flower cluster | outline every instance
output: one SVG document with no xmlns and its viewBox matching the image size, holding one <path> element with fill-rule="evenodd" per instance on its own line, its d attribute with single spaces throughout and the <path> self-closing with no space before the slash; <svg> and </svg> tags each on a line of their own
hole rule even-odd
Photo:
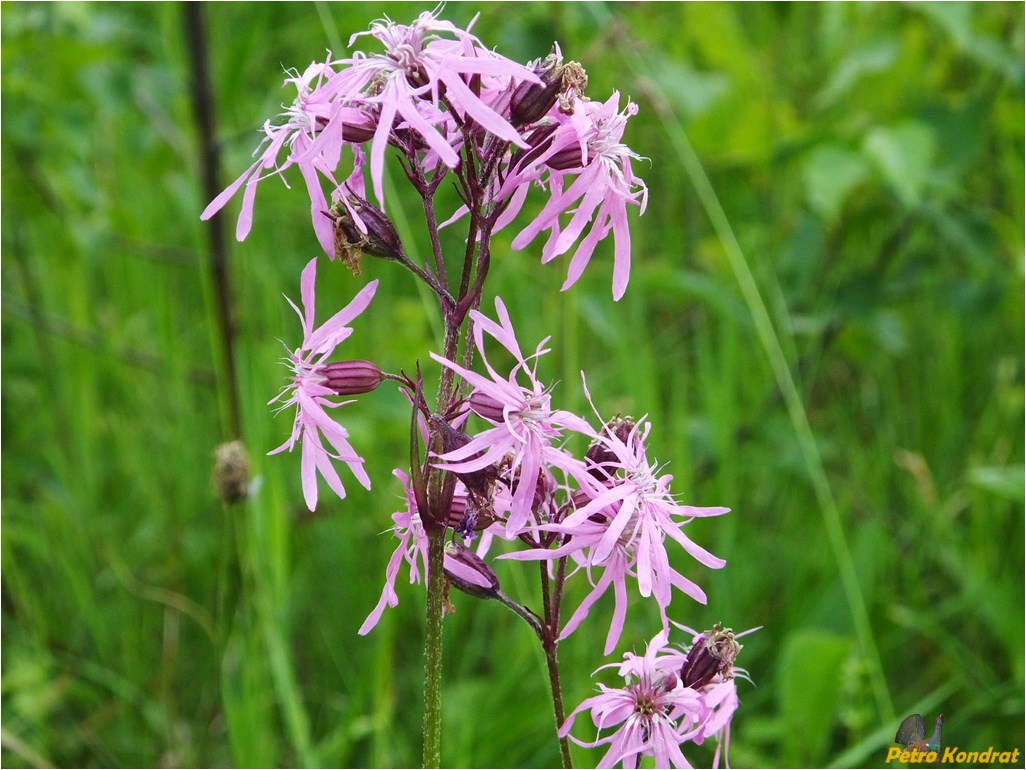
<svg viewBox="0 0 1026 770">
<path fill-rule="evenodd" d="M 608 655 L 619 641 L 626 615 L 627 577 L 635 578 L 640 596 L 654 597 L 661 611 L 665 631 L 671 626 L 666 611 L 674 587 L 703 604 L 707 597 L 697 585 L 670 566 L 666 541 L 677 542 L 702 565 L 718 569 L 726 564 L 684 535 L 683 527 L 696 517 L 723 515 L 728 508 L 686 506 L 677 502 L 670 489 L 671 475 L 658 473 L 659 464 L 646 456 L 650 423 L 616 418 L 597 430 L 584 418 L 552 406 L 550 390 L 537 377 L 538 360 L 547 352 L 545 339 L 527 356 L 517 340 L 506 305 L 496 298 L 497 322 L 476 311 L 471 312 L 473 341 L 488 376 L 475 372 L 433 353 L 431 358 L 460 375 L 472 390 L 466 400 L 470 412 L 487 426 L 472 436 L 443 423 L 449 449 L 436 457 L 435 465 L 456 474 L 467 495 L 455 497 L 455 508 L 489 511 L 487 535 L 521 545 L 525 549 L 501 554 L 500 559 L 551 561 L 569 557 L 593 580 L 593 589 L 561 631 L 561 639 L 572 633 L 607 589 L 613 587 L 616 601 L 605 650 Z M 507 375 L 493 368 L 486 351 L 486 335 L 496 341 L 515 363 Z M 565 447 L 570 433 L 584 436 L 592 443 L 583 457 L 577 458 Z"/>
<path fill-rule="evenodd" d="M 596 767 L 609 768 L 620 762 L 625 768 L 636 768 L 643 756 L 654 757 L 656 767 L 692 768 L 679 747 L 685 740 L 700 744 L 708 737 L 716 737 L 717 743 L 713 766 L 717 767 L 729 744 L 730 721 L 738 706 L 735 675 L 746 676 L 744 670 L 733 666 L 734 661 L 741 648 L 732 631 L 718 626 L 704 633 L 695 635 L 687 653 L 667 646 L 667 633 L 663 630 L 648 643 L 644 656 L 626 653 L 617 673 L 625 680 L 623 687 L 613 688 L 599 684 L 600 694 L 584 700 L 570 715 L 560 730 L 561 736 L 569 735 L 578 714 L 588 710 L 598 733 L 618 725 L 613 732 L 589 742 L 570 737 L 581 746 L 590 747 L 605 745 L 609 748 Z M 601 669 L 617 666 L 610 663 Z"/>
<path fill-rule="evenodd" d="M 641 657 L 628 652 L 619 668 L 625 687 L 606 688 L 573 711 L 560 730 L 564 753 L 576 716 L 589 709 L 600 736 L 584 746 L 609 745 L 600 765 L 634 767 L 647 755 L 659 766 L 687 767 L 680 745 L 715 736 L 725 751 L 737 701 L 733 663 L 740 648 L 728 628 L 697 634 L 687 653 L 668 647 L 671 600 L 679 593 L 705 604 L 707 595 L 685 572 L 726 564 L 690 538 L 686 528 L 695 518 L 720 516 L 729 509 L 683 504 L 672 487 L 673 477 L 650 455 L 649 438 L 654 428 L 647 418 L 603 417 L 583 384 L 596 420 L 559 408 L 552 388 L 538 375 L 549 339 L 522 348 L 505 302 L 495 297 L 493 316 L 479 309 L 492 256 L 488 239 L 518 218 L 532 189 L 547 195 L 534 218 L 512 236 L 512 248 L 525 249 L 545 232 L 541 262 L 570 253 L 564 291 L 579 279 L 602 239 L 613 235 L 613 297 L 623 297 L 630 275 L 629 205 L 645 211 L 648 191 L 631 166 L 640 157 L 622 142 L 627 123 L 638 107 L 615 92 L 605 101 L 590 101 L 583 67 L 564 60 L 558 45 L 546 57 L 522 66 L 487 48 L 469 31 L 424 12 L 409 26 L 383 19 L 349 41 L 369 35 L 383 51 L 326 58 L 285 79 L 298 93 L 276 121 L 266 121 L 254 164 L 209 204 L 201 217 L 209 218 L 243 189 L 236 237 L 250 233 L 258 183 L 297 166 L 309 196 L 313 229 L 323 251 L 359 275 L 362 254 L 400 264 L 435 293 L 445 330 L 444 352 L 431 354 L 439 376 L 438 404 L 428 405 L 419 361 L 414 376 L 386 372 L 369 360 L 336 358 L 336 351 L 377 292 L 378 280 L 369 282 L 340 310 L 318 326 L 315 315 L 316 258 L 300 275 L 301 307 L 289 301 L 301 320 L 303 341 L 286 355 L 292 378 L 272 402 L 294 411 L 291 434 L 272 454 L 301 447 L 301 488 L 310 511 L 318 504 L 318 476 L 339 499 L 346 496 L 340 465 L 369 490 L 371 479 L 335 414 L 354 395 L 372 392 L 386 379 L 397 382 L 412 409 L 410 471 L 394 470 L 405 494 L 390 528 L 397 542 L 386 569 L 383 591 L 358 632 L 368 634 L 400 599 L 395 586 L 405 563 L 410 583 L 431 582 L 434 607 L 452 608 L 444 587 L 502 603 L 525 620 L 539 638 L 553 667 L 557 643 L 577 630 L 611 588 L 614 597 L 603 653 L 611 655 L 621 640 L 632 591 L 657 605 L 662 627 Z M 385 168 L 393 155 L 422 200 L 431 254 L 411 259 L 385 207 Z M 497 568 L 512 561 L 541 562 L 542 613 L 521 605 L 502 594 Z M 467 224 L 466 250 L 458 260 L 446 260 L 438 231 L 459 222 Z M 436 212 L 434 195 L 444 179 L 452 182 L 463 204 L 452 212 Z M 561 614 L 563 591 L 576 578 L 583 598 L 566 619 Z M 677 547 L 692 558 L 685 568 L 677 558 Z M 455 261 L 463 272 L 450 281 Z"/>
<path fill-rule="evenodd" d="M 613 588 L 616 608 L 606 637 L 605 654 L 612 652 L 622 634 L 627 608 L 628 578 L 634 578 L 639 595 L 655 599 L 664 624 L 643 658 L 629 654 L 620 672 L 629 682 L 620 691 L 602 687 L 602 694 L 584 701 L 565 723 L 562 734 L 567 735 L 578 712 L 590 708 L 598 728 L 625 721 L 625 726 L 614 735 L 581 746 L 611 745 L 599 767 L 620 763 L 633 768 L 641 755 L 654 755 L 658 766 L 689 767 L 679 744 L 717 734 L 725 743 L 737 701 L 732 664 L 740 647 L 729 630 L 716 629 L 696 637 L 688 655 L 665 647 L 672 623 L 666 611 L 674 588 L 704 604 L 707 597 L 697 585 L 671 566 L 666 543 L 675 543 L 705 567 L 720 568 L 726 563 L 692 541 L 683 530 L 693 518 L 725 514 L 728 508 L 681 505 L 671 493 L 671 477 L 648 457 L 647 444 L 651 423 L 616 417 L 595 429 L 585 418 L 553 407 L 551 390 L 538 379 L 538 361 L 547 351 L 545 338 L 527 356 L 517 339 L 506 305 L 496 298 L 496 321 L 477 311 L 471 312 L 472 338 L 486 374 L 475 372 L 434 353 L 431 358 L 459 375 L 470 389 L 456 428 L 433 416 L 443 426 L 444 450 L 433 463 L 457 476 L 459 493 L 454 495 L 450 526 L 463 544 L 481 533 L 473 574 L 482 582 L 496 575 L 483 561 L 494 539 L 510 542 L 519 550 L 502 552 L 497 559 L 573 561 L 577 572 L 588 575 L 593 588 L 560 631 L 561 640 L 575 631 L 608 588 Z M 407 510 L 394 515 L 400 544 L 390 562 L 383 597 L 361 630 L 362 634 L 379 621 L 384 604 L 395 605 L 394 581 L 403 552 L 411 566 L 411 582 L 419 578 L 412 556 L 426 548 L 426 535 L 409 522 L 420 522 L 415 496 L 407 491 Z M 508 373 L 496 370 L 485 347 L 490 337 L 514 363 Z M 568 439 L 573 433 L 586 437 L 591 445 L 581 458 L 567 449 Z M 477 528 L 465 526 L 468 510 L 489 512 Z M 473 436 L 462 431 L 471 415 L 486 426 Z"/>
<path fill-rule="evenodd" d="M 722 568 L 726 563 L 696 544 L 682 532 L 682 527 L 696 517 L 716 516 L 729 512 L 728 508 L 687 506 L 677 503 L 670 490 L 671 475 L 658 473 L 658 464 L 648 459 L 646 444 L 651 424 L 615 418 L 596 435 L 587 455 L 587 481 L 573 497 L 575 508 L 566 518 L 544 527 L 563 536 L 563 545 L 552 551 L 537 550 L 514 554 L 509 558 L 538 559 L 572 556 L 582 567 L 602 569 L 601 577 L 562 631 L 564 637 L 576 629 L 591 607 L 610 586 L 614 586 L 615 604 L 614 619 L 607 636 L 605 654 L 611 653 L 620 638 L 626 613 L 626 578 L 631 575 L 637 579 L 638 591 L 644 597 L 653 596 L 660 610 L 664 629 L 670 628 L 666 610 L 671 600 L 671 589 L 675 587 L 698 602 L 705 603 L 707 598 L 701 588 L 671 567 L 665 545 L 667 537 L 675 541 L 700 563 L 711 568 Z"/>
<path fill-rule="evenodd" d="M 391 146 L 406 162 L 406 168 L 430 171 L 438 177 L 454 170 L 463 175 L 470 159 L 482 169 L 490 169 L 481 200 L 473 185 L 460 184 L 466 205 L 452 219 L 485 202 L 494 212 L 493 230 L 508 224 L 521 209 L 530 187 L 546 191 L 550 197 L 536 218 L 514 237 L 513 249 L 525 249 L 541 231 L 551 233 L 542 251 L 543 263 L 565 253 L 580 240 L 567 272 L 566 289 L 578 279 L 600 241 L 612 231 L 615 243 L 614 297 L 619 300 L 627 286 L 630 264 L 630 236 L 627 226 L 627 205 L 645 208 L 647 189 L 631 170 L 631 160 L 640 157 L 621 142 L 627 118 L 638 110 L 630 101 L 621 112 L 616 92 L 605 102 L 592 102 L 582 92 L 588 80 L 579 64 L 563 61 L 557 46 L 549 57 L 524 66 L 485 47 L 474 35 L 425 11 L 409 27 L 384 19 L 350 40 L 369 35 L 385 49 L 381 53 L 356 52 L 350 57 L 312 63 L 303 73 L 291 72 L 284 85 L 296 88 L 296 97 L 276 121 L 265 122 L 256 162 L 206 207 L 201 218 L 208 219 L 245 186 L 236 234 L 240 241 L 251 231 L 257 184 L 296 165 L 310 197 L 313 229 L 327 256 L 335 257 L 337 212 L 343 210 L 359 232 L 372 237 L 375 228 L 365 190 L 367 173 L 375 200 L 383 210 L 386 152 Z"/>
</svg>

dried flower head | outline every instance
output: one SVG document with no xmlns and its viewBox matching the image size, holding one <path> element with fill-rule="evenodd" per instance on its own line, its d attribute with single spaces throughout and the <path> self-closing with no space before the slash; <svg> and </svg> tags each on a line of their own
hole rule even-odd
<svg viewBox="0 0 1026 770">
<path fill-rule="evenodd" d="M 249 474 L 249 463 L 244 443 L 238 439 L 220 444 L 215 450 L 214 484 L 217 495 L 227 503 L 233 503 L 246 497 L 248 492 Z"/>
<path fill-rule="evenodd" d="M 733 663 L 742 648 L 731 629 L 723 627 L 718 623 L 694 641 L 681 668 L 680 675 L 682 682 L 687 686 L 699 689 L 713 681 L 718 676 L 725 679 L 733 677 Z"/>
</svg>

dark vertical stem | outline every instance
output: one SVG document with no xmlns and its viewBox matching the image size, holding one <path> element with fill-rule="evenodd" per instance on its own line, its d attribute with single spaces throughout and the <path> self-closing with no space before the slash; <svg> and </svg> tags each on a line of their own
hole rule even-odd
<svg viewBox="0 0 1026 770">
<path fill-rule="evenodd" d="M 220 192 L 219 175 L 219 150 L 215 138 L 215 113 L 211 90 L 203 3 L 185 2 L 183 6 L 183 22 L 191 72 L 190 93 L 200 143 L 202 190 L 204 200 L 210 201 Z M 233 306 L 227 260 L 224 213 L 220 212 L 212 217 L 207 226 L 209 241 L 210 269 L 215 291 L 215 311 L 221 347 L 222 370 L 225 382 L 222 392 L 227 401 L 226 427 L 228 438 L 241 438 L 241 413 L 235 364 Z"/>
<path fill-rule="evenodd" d="M 569 750 L 569 742 L 567 738 L 558 736 L 558 732 L 566 720 L 558 664 L 558 646 L 560 623 L 559 610 L 561 594 L 565 578 L 566 556 L 558 562 L 555 586 L 548 578 L 548 568 L 545 562 L 539 562 L 545 618 L 545 637 L 543 641 L 543 648 L 545 653 L 555 724 L 560 749 L 562 768 L 572 768 L 572 761 Z"/>
<path fill-rule="evenodd" d="M 433 202 L 434 187 L 431 194 L 423 197 L 423 202 L 425 217 L 435 263 L 435 271 L 439 285 L 448 291 L 449 286 L 438 232 L 437 219 Z M 416 167 L 419 173 L 420 168 Z"/>
<path fill-rule="evenodd" d="M 557 733 L 566 720 L 564 706 L 562 700 L 562 695 L 557 654 L 557 645 L 554 637 L 551 646 L 546 644 L 545 649 L 550 688 L 553 700 L 554 716 Z M 568 769 L 573 767 L 569 749 L 569 740 L 564 737 L 559 737 L 562 767 Z"/>
<path fill-rule="evenodd" d="M 219 150 L 215 140 L 215 113 L 211 91 L 203 3 L 183 2 L 182 21 L 190 72 L 190 96 L 197 130 L 200 154 L 201 195 L 204 201 L 212 200 L 220 191 L 219 176 Z M 215 215 L 206 225 L 209 250 L 209 268 L 215 294 L 213 315 L 220 347 L 220 365 L 214 367 L 219 376 L 218 391 L 224 417 L 223 429 L 227 439 L 241 438 L 241 419 L 234 353 L 234 330 L 231 294 L 228 274 L 224 216 L 222 212 Z M 233 638 L 237 640 L 246 632 L 248 603 L 241 532 L 236 518 L 240 513 L 238 504 L 226 504 L 224 510 L 224 530 L 216 599 L 217 623 L 217 652 L 221 662 L 220 681 L 222 693 L 226 692 L 239 672 L 227 663 Z M 228 706 L 222 696 L 222 709 Z"/>
</svg>

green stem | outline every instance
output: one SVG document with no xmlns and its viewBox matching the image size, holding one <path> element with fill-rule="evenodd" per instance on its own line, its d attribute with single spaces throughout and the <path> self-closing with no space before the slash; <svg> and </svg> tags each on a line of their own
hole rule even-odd
<svg viewBox="0 0 1026 770">
<path fill-rule="evenodd" d="M 445 583 L 444 568 L 445 522 L 449 512 L 435 509 L 445 503 L 443 493 L 445 471 L 431 467 L 426 473 L 427 507 L 425 524 L 429 537 L 427 572 L 427 586 L 425 646 L 423 768 L 439 768 L 441 761 L 441 700 L 442 630 Z M 458 348 L 460 322 L 447 313 L 445 319 L 444 357 L 454 361 Z M 454 393 L 453 371 L 447 367 L 442 367 L 439 384 L 437 411 L 444 414 Z"/>
<path fill-rule="evenodd" d="M 425 526 L 429 537 L 425 643 L 423 764 L 424 768 L 439 768 L 441 761 L 441 702 L 442 628 L 445 600 L 444 551 L 447 521 L 455 477 L 437 468 L 428 468 L 424 475 L 418 505 L 422 504 L 422 497 L 426 497 Z M 478 249 L 480 218 L 480 206 L 471 206 L 469 228 L 464 264 L 456 303 L 452 303 L 447 291 L 436 290 L 442 305 L 445 327 L 443 357 L 451 361 L 457 360 L 460 333 L 470 308 L 480 298 L 480 290 L 488 264 L 487 241 L 491 226 L 480 239 L 483 245 Z M 448 286 L 434 212 L 432 199 L 436 186 L 423 193 L 426 218 L 441 289 Z M 455 373 L 448 367 L 441 368 L 436 412 L 446 415 L 456 392 Z M 476 295 L 467 301 L 466 292 L 470 284 L 475 252 L 478 256 L 477 277 L 474 287 Z M 429 451 L 440 451 L 440 437 L 436 435 L 430 441 Z M 469 168 L 473 170 L 473 159 L 468 151 L 466 159 Z M 564 766 L 569 759 L 568 747 L 564 747 Z M 558 671 L 554 683 L 558 689 Z M 419 463 L 419 457 L 414 457 L 414 464 Z"/>
<path fill-rule="evenodd" d="M 423 768 L 439 768 L 441 764 L 441 682 L 442 660 L 442 627 L 444 592 L 444 573 L 443 569 L 445 528 L 432 527 L 429 531 L 425 648 L 424 705 Z"/>
</svg>

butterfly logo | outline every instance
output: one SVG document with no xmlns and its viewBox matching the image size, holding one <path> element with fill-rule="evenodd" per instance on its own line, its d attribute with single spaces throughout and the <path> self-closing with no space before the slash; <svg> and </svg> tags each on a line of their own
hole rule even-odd
<svg viewBox="0 0 1026 770">
<path fill-rule="evenodd" d="M 942 729 L 944 720 L 942 714 L 937 717 L 934 731 L 929 739 L 924 739 L 925 733 L 925 724 L 923 718 L 920 714 L 912 714 L 904 719 L 899 727 L 895 737 L 895 742 L 903 745 L 912 750 L 936 752 L 940 750 Z"/>
</svg>

